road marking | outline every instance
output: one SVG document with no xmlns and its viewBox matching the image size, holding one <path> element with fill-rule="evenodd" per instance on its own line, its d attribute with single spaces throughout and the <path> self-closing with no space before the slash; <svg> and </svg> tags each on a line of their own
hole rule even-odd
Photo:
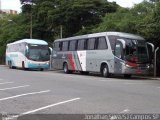
<svg viewBox="0 0 160 120">
<path fill-rule="evenodd" d="M 108 80 L 98 80 L 102 82 L 106 82 Z"/>
<path fill-rule="evenodd" d="M 109 119 L 112 120 L 116 120 L 117 119 L 116 115 L 114 115 Z"/>
<path fill-rule="evenodd" d="M 0 85 L 5 84 L 10 84 L 15 82 L 3 82 L 5 83 L 0 83 Z"/>
<path fill-rule="evenodd" d="M 130 85 L 137 85 L 148 84 L 149 85 L 151 83 L 125 83 L 123 84 Z"/>
<path fill-rule="evenodd" d="M 24 96 L 38 94 L 50 92 L 50 90 L 44 90 L 46 91 L 42 91 L 29 93 L 22 94 L 9 97 L 3 98 L 0 99 L 0 101 L 2 101 L 15 98 Z"/>
<path fill-rule="evenodd" d="M 131 110 L 128 109 L 126 109 L 120 112 L 121 115 L 123 113 L 124 114 L 129 112 Z M 115 115 L 114 115 L 109 119 L 112 120 L 117 120 L 119 118 Z"/>
<path fill-rule="evenodd" d="M 59 105 L 71 102 L 81 99 L 79 98 L 76 98 L 72 99 L 60 102 L 49 105 L 43 107 L 33 110 L 26 112 L 19 114 L 21 115 L 17 115 L 4 119 L 7 120 L 13 119 L 19 117 L 20 117 L 20 116 L 29 114 L 33 113 L 46 109 Z"/>
<path fill-rule="evenodd" d="M 8 88 L 0 89 L 0 91 L 8 90 L 20 88 L 29 87 L 31 85 L 23 85 L 25 86 L 20 86 Z"/>
<path fill-rule="evenodd" d="M 120 112 L 121 113 L 127 113 L 131 111 L 128 109 L 126 109 Z"/>
</svg>

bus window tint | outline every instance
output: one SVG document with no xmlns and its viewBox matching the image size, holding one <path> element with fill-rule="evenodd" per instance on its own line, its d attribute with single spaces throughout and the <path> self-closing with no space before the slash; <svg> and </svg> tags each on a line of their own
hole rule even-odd
<svg viewBox="0 0 160 120">
<path fill-rule="evenodd" d="M 96 48 L 101 50 L 102 49 L 107 49 L 108 48 L 107 43 L 105 37 L 101 37 L 99 38 L 98 39 L 98 48 Z"/>
<path fill-rule="evenodd" d="M 28 58 L 35 61 L 48 61 L 49 59 L 49 53 L 48 46 L 46 45 L 33 45 L 29 44 L 28 47 L 29 45 L 29 53 Z"/>
<path fill-rule="evenodd" d="M 76 47 L 77 41 L 75 40 L 71 41 L 70 40 L 69 50 L 71 51 L 75 51 L 76 49 Z"/>
<path fill-rule="evenodd" d="M 78 43 L 77 50 L 84 50 L 85 48 L 85 40 L 78 40 Z"/>
<path fill-rule="evenodd" d="M 108 36 L 111 47 L 111 48 L 113 52 L 114 53 L 116 41 L 118 37 L 119 36 L 115 36 L 112 35 Z"/>
<path fill-rule="evenodd" d="M 60 47 L 58 46 L 60 46 L 60 42 L 55 42 L 54 45 L 54 50 L 59 51 L 60 51 Z"/>
<path fill-rule="evenodd" d="M 117 42 L 115 48 L 115 56 L 119 57 L 117 58 L 122 58 L 122 52 L 123 48 L 121 43 L 119 42 Z"/>
<path fill-rule="evenodd" d="M 96 39 L 95 38 L 92 38 L 88 39 L 88 50 L 94 50 L 95 46 L 95 43 Z"/>
<path fill-rule="evenodd" d="M 68 51 L 68 42 L 63 42 L 62 49 L 62 51 Z"/>
<path fill-rule="evenodd" d="M 135 40 L 124 38 L 124 39 L 126 43 L 126 51 L 125 56 L 126 60 L 134 63 L 145 63 L 149 62 L 149 58 L 147 50 L 147 45 L 145 41 L 139 40 Z"/>
</svg>

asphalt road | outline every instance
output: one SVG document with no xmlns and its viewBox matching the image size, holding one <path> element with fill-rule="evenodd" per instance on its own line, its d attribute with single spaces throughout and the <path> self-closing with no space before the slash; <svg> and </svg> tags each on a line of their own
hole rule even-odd
<svg viewBox="0 0 160 120">
<path fill-rule="evenodd" d="M 0 66 L 0 113 L 7 114 L 18 114 L 22 115 L 27 114 L 86 114 L 99 113 L 103 114 L 110 113 L 160 113 L 160 80 L 148 79 L 144 79 L 135 77 L 131 79 L 125 79 L 121 77 L 111 78 L 104 78 L 97 75 L 91 75 L 69 74 L 65 74 L 60 71 L 27 71 L 14 69 L 10 69 L 5 66 Z"/>
</svg>

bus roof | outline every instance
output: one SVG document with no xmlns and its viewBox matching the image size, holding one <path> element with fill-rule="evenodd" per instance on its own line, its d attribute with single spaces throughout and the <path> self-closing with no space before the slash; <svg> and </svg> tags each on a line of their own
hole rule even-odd
<svg viewBox="0 0 160 120">
<path fill-rule="evenodd" d="M 71 40 L 80 39 L 94 37 L 100 36 L 113 35 L 122 37 L 127 38 L 135 39 L 140 40 L 144 40 L 144 38 L 137 35 L 132 34 L 128 33 L 118 32 L 101 32 L 99 33 L 95 33 L 91 34 L 83 35 L 72 37 L 60 39 L 54 40 L 57 41 L 62 41 L 66 40 L 64 41 Z"/>
<path fill-rule="evenodd" d="M 33 44 L 44 45 L 48 45 L 48 43 L 46 41 L 37 39 L 21 39 L 23 40 L 16 41 L 12 43 L 6 44 L 9 45 L 20 43 L 24 43 Z"/>
</svg>

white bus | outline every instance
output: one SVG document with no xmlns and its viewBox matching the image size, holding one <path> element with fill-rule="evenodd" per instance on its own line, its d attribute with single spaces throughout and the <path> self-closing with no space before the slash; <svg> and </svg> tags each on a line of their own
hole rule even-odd
<svg viewBox="0 0 160 120">
<path fill-rule="evenodd" d="M 153 52 L 154 48 L 154 47 L 152 43 L 147 43 L 142 37 L 135 35 L 126 33 L 116 32 L 104 32 L 100 33 L 97 33 L 79 36 L 61 39 L 55 40 L 53 44 L 52 62 L 54 69 L 63 69 L 65 73 L 69 73 L 75 71 L 79 71 L 82 73 L 96 72 L 100 72 L 104 77 L 108 77 L 112 74 L 122 74 L 126 77 L 131 77 L 131 75 L 136 74 L 147 74 L 150 66 L 150 59 L 148 47 L 151 47 Z"/>
<path fill-rule="evenodd" d="M 10 68 L 14 68 L 31 69 L 39 69 L 41 70 L 50 68 L 49 67 L 49 61 L 50 51 L 48 45 L 48 43 L 42 40 L 34 39 L 24 39 L 8 44 L 7 43 L 6 50 L 6 66 L 7 64 Z"/>
</svg>

